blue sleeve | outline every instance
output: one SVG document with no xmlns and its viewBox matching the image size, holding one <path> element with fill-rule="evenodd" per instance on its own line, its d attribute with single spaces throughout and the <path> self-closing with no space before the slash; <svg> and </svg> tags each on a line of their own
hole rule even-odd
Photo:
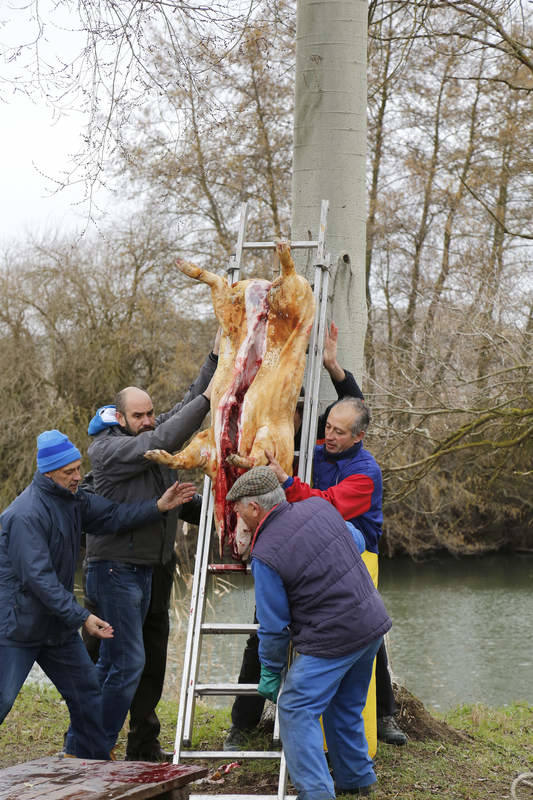
<svg viewBox="0 0 533 800">
<path fill-rule="evenodd" d="M 361 554 L 365 551 L 366 547 L 364 536 L 361 531 L 354 526 L 351 522 L 345 520 L 346 525 L 352 536 L 354 540 L 360 554 Z"/>
<path fill-rule="evenodd" d="M 66 625 L 75 629 L 81 626 L 91 613 L 79 605 L 71 592 L 60 581 L 53 565 L 50 550 L 48 529 L 39 515 L 19 514 L 13 516 L 9 528 L 7 551 L 13 572 L 26 592 L 28 591 L 37 598 L 47 611 L 61 619 Z"/>
<path fill-rule="evenodd" d="M 288 629 L 291 619 L 288 598 L 281 578 L 274 570 L 256 558 L 252 558 L 251 567 L 254 580 L 256 607 L 256 613 L 259 624 L 258 634 L 259 638 L 259 658 L 263 665 L 275 672 L 281 672 L 286 665 L 290 634 Z"/>
<path fill-rule="evenodd" d="M 82 502 L 82 528 L 85 533 L 94 534 L 116 533 L 124 529 L 130 529 L 161 518 L 163 516 L 157 507 L 157 498 L 134 503 L 116 503 L 102 496 L 81 490 L 77 490 Z"/>
</svg>

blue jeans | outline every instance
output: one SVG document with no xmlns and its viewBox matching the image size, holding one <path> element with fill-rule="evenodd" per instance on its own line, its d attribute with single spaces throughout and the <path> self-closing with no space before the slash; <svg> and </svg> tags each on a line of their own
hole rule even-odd
<svg viewBox="0 0 533 800">
<path fill-rule="evenodd" d="M 29 647 L 6 645 L 0 645 L 0 723 L 4 720 L 11 708 L 34 662 L 37 662 L 56 687 L 66 702 L 69 710 L 71 722 L 65 751 L 80 758 L 97 759 L 109 759 L 109 751 L 106 746 L 102 717 L 102 695 L 95 668 L 79 635 L 75 632 L 67 642 L 60 645 L 44 645 Z"/>
<path fill-rule="evenodd" d="M 114 638 L 101 640 L 96 668 L 103 695 L 103 722 L 109 752 L 113 747 L 126 718 L 145 664 L 145 656 L 143 638 L 143 625 L 150 602 L 152 573 L 151 566 L 127 564 L 111 561 L 89 562 L 87 573 L 86 586 L 87 599 L 97 609 L 96 614 L 113 626 Z"/>
<path fill-rule="evenodd" d="M 334 783 L 329 772 L 323 746 L 323 737 L 319 719 L 322 714 L 329 755 L 337 790 L 348 792 L 373 784 L 377 779 L 369 756 L 362 715 L 372 671 L 374 658 L 382 641 L 381 637 L 365 647 L 346 656 L 330 659 L 299 655 L 290 668 L 282 691 L 278 699 L 280 734 L 292 783 L 297 790 L 299 800 L 328 800 L 335 797 Z"/>
</svg>

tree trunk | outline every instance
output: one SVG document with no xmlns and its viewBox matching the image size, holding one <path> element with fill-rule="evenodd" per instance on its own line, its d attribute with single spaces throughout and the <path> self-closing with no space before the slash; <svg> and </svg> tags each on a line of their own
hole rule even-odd
<svg viewBox="0 0 533 800">
<path fill-rule="evenodd" d="M 367 4 L 361 0 L 298 0 L 297 11 L 294 141 L 291 237 L 296 240 L 308 239 L 308 230 L 317 238 L 321 199 L 330 201 L 325 249 L 331 254 L 330 305 L 328 315 L 339 327 L 338 357 L 341 364 L 355 373 L 361 382 L 367 314 L 365 294 L 366 142 L 366 60 Z M 323 379 L 319 398 L 322 405 L 332 398 L 331 381 Z M 310 266 L 306 276 L 312 281 L 312 271 Z M 301 262 L 298 269 L 305 271 Z"/>
</svg>

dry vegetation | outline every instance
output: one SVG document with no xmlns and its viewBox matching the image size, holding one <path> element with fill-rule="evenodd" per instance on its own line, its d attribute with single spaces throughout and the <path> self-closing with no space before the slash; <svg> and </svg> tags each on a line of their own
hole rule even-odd
<svg viewBox="0 0 533 800">
<path fill-rule="evenodd" d="M 376 0 L 369 5 L 367 297 L 369 312 L 363 389 L 374 414 L 368 443 L 384 470 L 386 522 L 383 553 L 419 556 L 441 548 L 456 554 L 501 549 L 533 549 L 531 502 L 533 406 L 532 367 L 533 305 L 531 259 L 532 215 L 530 162 L 533 128 L 530 107 L 533 73 L 532 28 L 519 0 L 386 3 Z M 288 231 L 294 53 L 294 4 L 286 0 L 258 4 L 235 48 L 223 38 L 194 35 L 144 51 L 145 99 L 107 133 L 116 137 L 111 165 L 125 201 L 142 198 L 142 210 L 126 223 L 114 219 L 96 240 L 45 239 L 5 253 L 0 274 L 0 385 L 9 423 L 0 434 L 1 503 L 9 502 L 32 475 L 35 435 L 45 427 L 62 427 L 85 448 L 86 426 L 94 410 L 128 382 L 146 386 L 162 411 L 181 395 L 209 347 L 215 321 L 203 316 L 205 296 L 183 283 L 172 264 L 178 254 L 224 270 L 236 237 L 238 206 L 243 199 L 250 202 L 250 239 L 271 239 Z M 250 260 L 245 267 L 252 273 L 269 275 L 270 265 Z M 94 18 L 91 35 L 105 37 L 110 29 Z M 158 75 L 157 104 L 150 104 L 150 79 Z M 184 29 L 193 22 L 185 6 L 179 8 Z M 147 2 L 153 21 L 161 9 Z"/>
</svg>

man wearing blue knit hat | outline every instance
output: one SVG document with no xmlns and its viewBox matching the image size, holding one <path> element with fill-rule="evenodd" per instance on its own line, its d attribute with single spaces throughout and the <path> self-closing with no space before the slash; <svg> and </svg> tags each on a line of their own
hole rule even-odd
<svg viewBox="0 0 533 800">
<path fill-rule="evenodd" d="M 128 504 L 118 504 L 97 495 L 79 489 L 81 454 L 68 437 L 57 430 L 49 430 L 37 436 L 37 470 L 31 483 L 0 516 L 0 687 L 0 725 L 8 714 L 34 662 L 38 663 L 52 681 L 67 703 L 71 722 L 64 749 L 66 754 L 81 758 L 108 759 L 110 755 L 106 746 L 102 720 L 102 695 L 95 668 L 78 633 L 81 626 L 89 633 L 102 639 L 113 638 L 113 629 L 109 624 L 79 605 L 73 595 L 74 575 L 78 557 L 82 530 L 96 534 L 113 533 L 160 519 L 162 514 L 191 499 L 195 490 L 194 484 L 173 484 L 160 498 Z"/>
</svg>

